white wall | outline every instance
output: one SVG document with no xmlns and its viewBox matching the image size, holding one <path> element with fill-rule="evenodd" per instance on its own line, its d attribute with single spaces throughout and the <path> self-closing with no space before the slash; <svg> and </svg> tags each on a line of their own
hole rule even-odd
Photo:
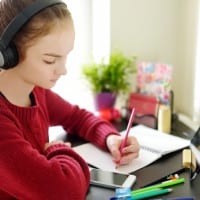
<svg viewBox="0 0 200 200">
<path fill-rule="evenodd" d="M 111 49 L 120 48 L 127 54 L 133 54 L 137 56 L 138 60 L 142 60 L 167 63 L 173 65 L 173 89 L 175 93 L 175 107 L 176 111 L 184 113 L 190 116 L 193 116 L 193 103 L 194 73 L 195 57 L 196 31 L 198 0 L 122 0 L 111 0 Z"/>
<path fill-rule="evenodd" d="M 193 119 L 194 111 L 194 86 L 195 80 L 194 80 L 196 52 L 197 24 L 198 4 L 198 0 L 185 0 L 180 2 L 181 7 L 180 20 L 179 43 L 177 59 L 178 63 L 177 67 L 174 68 L 174 80 L 173 85 L 176 95 L 176 106 L 177 110 L 182 112 L 188 115 Z"/>
</svg>

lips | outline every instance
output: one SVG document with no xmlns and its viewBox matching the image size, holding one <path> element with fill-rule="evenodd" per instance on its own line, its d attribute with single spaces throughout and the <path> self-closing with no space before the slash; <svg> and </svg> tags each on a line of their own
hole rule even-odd
<svg viewBox="0 0 200 200">
<path fill-rule="evenodd" d="M 54 79 L 50 80 L 51 82 L 55 83 L 59 80 L 57 79 Z"/>
</svg>

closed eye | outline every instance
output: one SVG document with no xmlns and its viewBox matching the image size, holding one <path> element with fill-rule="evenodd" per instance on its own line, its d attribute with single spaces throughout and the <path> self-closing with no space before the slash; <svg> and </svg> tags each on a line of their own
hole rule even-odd
<svg viewBox="0 0 200 200">
<path fill-rule="evenodd" d="M 51 64 L 55 64 L 56 61 L 50 61 L 44 60 L 44 63 L 51 65 Z"/>
</svg>

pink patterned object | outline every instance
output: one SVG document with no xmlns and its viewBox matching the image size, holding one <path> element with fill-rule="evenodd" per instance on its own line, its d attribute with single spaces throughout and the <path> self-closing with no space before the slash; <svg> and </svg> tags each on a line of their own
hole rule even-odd
<svg viewBox="0 0 200 200">
<path fill-rule="evenodd" d="M 170 95 L 172 79 L 172 66 L 167 64 L 154 63 L 148 62 L 142 62 L 138 64 L 137 79 L 137 90 L 139 93 L 157 97 L 159 101 L 163 104 L 165 104 L 169 105 L 170 103 Z"/>
</svg>

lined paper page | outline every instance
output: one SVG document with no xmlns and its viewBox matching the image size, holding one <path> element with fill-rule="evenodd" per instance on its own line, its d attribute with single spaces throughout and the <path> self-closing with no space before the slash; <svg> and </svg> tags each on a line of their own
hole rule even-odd
<svg viewBox="0 0 200 200">
<path fill-rule="evenodd" d="M 87 163 L 101 169 L 114 172 L 127 173 L 133 172 L 146 166 L 152 163 L 158 159 L 163 155 L 189 146 L 191 141 L 184 139 L 168 134 L 160 132 L 154 129 L 141 125 L 131 127 L 130 134 L 136 137 L 141 147 L 138 158 L 133 160 L 130 164 L 118 167 L 119 168 L 115 169 L 115 164 L 112 159 L 111 155 L 107 152 L 101 150 L 97 147 L 90 143 L 88 143 L 75 147 L 74 146 L 74 150 L 85 159 Z M 126 131 L 122 131 L 121 134 L 124 135 Z"/>
<path fill-rule="evenodd" d="M 136 137 L 138 141 L 141 146 L 147 147 L 155 151 L 160 152 L 162 155 L 182 149 L 189 146 L 190 144 L 190 140 L 185 139 L 169 134 L 164 133 L 159 131 L 155 129 L 153 129 L 143 125 L 138 125 L 131 128 L 129 136 L 130 135 L 132 135 Z M 121 134 L 124 135 L 125 131 L 122 131 Z"/>
<path fill-rule="evenodd" d="M 139 156 L 138 158 L 133 160 L 132 162 L 127 165 L 121 166 L 116 169 L 115 168 L 116 164 L 113 162 L 112 157 L 109 153 L 101 150 L 92 144 L 91 143 L 87 143 L 73 148 L 75 151 L 85 159 L 87 163 L 92 165 L 103 170 L 111 171 L 113 172 L 128 173 L 133 172 L 146 166 L 150 164 L 162 156 L 159 154 L 154 153 L 150 151 L 145 150 L 141 148 L 140 151 Z"/>
</svg>

